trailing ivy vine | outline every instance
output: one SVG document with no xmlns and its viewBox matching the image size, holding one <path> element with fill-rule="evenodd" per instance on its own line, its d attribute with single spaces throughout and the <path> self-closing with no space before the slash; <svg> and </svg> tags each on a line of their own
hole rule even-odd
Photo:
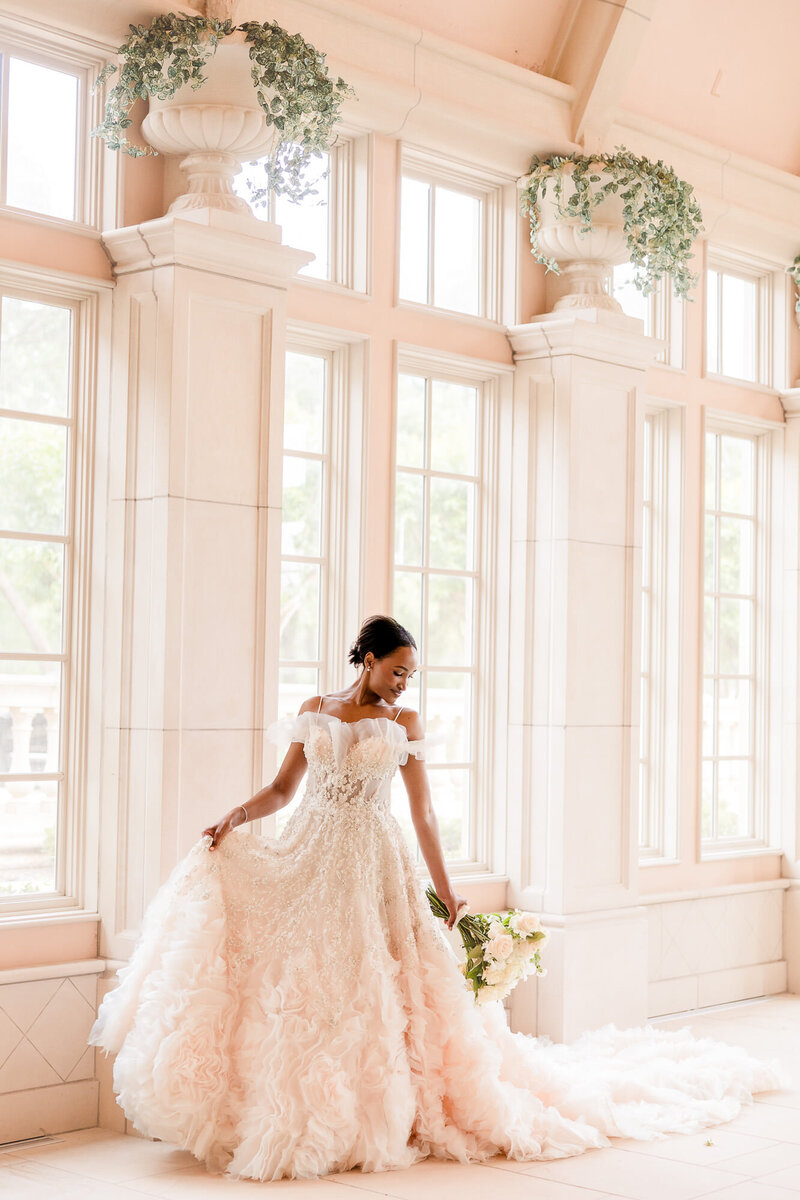
<svg viewBox="0 0 800 1200">
<path fill-rule="evenodd" d="M 297 34 L 291 34 L 274 22 L 246 22 L 235 26 L 228 20 L 168 13 L 157 16 L 149 26 L 130 25 L 130 34 L 118 51 L 121 63 L 109 63 L 95 81 L 95 88 L 105 85 L 118 70 L 120 77 L 108 93 L 103 121 L 91 133 L 105 141 L 109 148 L 135 157 L 156 154 L 154 147 L 129 142 L 126 134 L 132 123 L 130 112 L 135 102 L 152 96 L 166 101 L 187 83 L 196 91 L 207 80 L 203 70 L 222 40 L 241 30 L 248 45 L 254 91 L 267 124 L 277 132 L 275 145 L 265 164 L 264 187 L 251 184 L 251 200 L 264 205 L 271 190 L 297 201 L 315 191 L 304 175 L 312 157 L 318 157 L 331 143 L 343 99 L 354 94 L 342 78 L 330 78 L 323 54 Z"/>
<path fill-rule="evenodd" d="M 660 160 L 655 163 L 618 146 L 613 153 L 587 156 L 576 153 L 532 159 L 529 173 L 522 181 L 521 209 L 529 217 L 532 254 L 550 271 L 561 273 L 557 260 L 540 252 L 538 238 L 541 227 L 540 200 L 551 191 L 559 217 L 579 217 L 581 234 L 592 230 L 592 212 L 604 198 L 618 193 L 623 203 L 622 218 L 631 261 L 635 269 L 634 283 L 645 296 L 653 291 L 663 274 L 670 274 L 676 294 L 685 298 L 698 279 L 689 269 L 693 243 L 703 228 L 702 215 L 691 186 L 678 178 L 673 169 Z M 569 199 L 564 200 L 565 180 L 569 180 Z"/>
</svg>

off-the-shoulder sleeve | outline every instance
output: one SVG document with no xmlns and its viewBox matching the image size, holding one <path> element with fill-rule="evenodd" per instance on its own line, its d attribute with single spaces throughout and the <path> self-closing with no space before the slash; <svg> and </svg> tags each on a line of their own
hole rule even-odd
<svg viewBox="0 0 800 1200">
<path fill-rule="evenodd" d="M 404 766 L 410 754 L 420 760 L 424 760 L 430 757 L 431 750 L 446 741 L 446 734 L 439 733 L 429 735 L 421 739 L 407 740 L 398 747 L 399 752 L 398 759 L 399 765 Z"/>
<path fill-rule="evenodd" d="M 285 747 L 292 742 L 298 742 L 305 743 L 308 736 L 310 722 L 308 718 L 312 715 L 307 711 L 298 715 L 288 715 L 270 724 L 265 731 L 265 736 L 268 741 L 280 747 Z"/>
</svg>

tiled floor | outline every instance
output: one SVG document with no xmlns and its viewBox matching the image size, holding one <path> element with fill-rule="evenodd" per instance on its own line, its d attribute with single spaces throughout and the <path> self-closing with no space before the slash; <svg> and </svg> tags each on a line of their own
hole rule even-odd
<svg viewBox="0 0 800 1200">
<path fill-rule="evenodd" d="M 667 1028 L 691 1025 L 695 1032 L 739 1044 L 762 1056 L 779 1058 L 798 1090 L 767 1093 L 734 1121 L 696 1136 L 677 1136 L 650 1143 L 616 1140 L 612 1147 L 551 1163 L 514 1163 L 502 1157 L 474 1166 L 426 1160 L 409 1170 L 366 1174 L 355 1171 L 319 1180 L 264 1183 L 208 1175 L 190 1155 L 161 1143 L 92 1128 L 58 1136 L 58 1142 L 0 1153 L 0 1197 L 17 1200 L 134 1200 L 143 1196 L 197 1200 L 261 1194 L 298 1200 L 357 1200 L 356 1194 L 424 1200 L 687 1200 L 707 1196 L 717 1200 L 790 1200 L 800 1198 L 800 996 L 787 995 L 710 1010 L 675 1020 L 654 1022 Z"/>
</svg>

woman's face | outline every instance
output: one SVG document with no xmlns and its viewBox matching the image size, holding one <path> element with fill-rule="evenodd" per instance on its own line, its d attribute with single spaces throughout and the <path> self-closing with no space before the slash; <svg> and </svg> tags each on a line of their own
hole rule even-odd
<svg viewBox="0 0 800 1200">
<path fill-rule="evenodd" d="M 402 646 L 377 660 L 371 652 L 365 657 L 365 669 L 368 668 L 368 680 L 370 688 L 381 698 L 389 704 L 394 705 L 402 695 L 418 666 L 417 654 L 414 648 Z"/>
</svg>

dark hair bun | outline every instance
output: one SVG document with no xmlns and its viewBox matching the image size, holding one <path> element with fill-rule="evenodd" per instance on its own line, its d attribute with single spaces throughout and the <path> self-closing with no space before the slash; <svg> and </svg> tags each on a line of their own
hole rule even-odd
<svg viewBox="0 0 800 1200">
<path fill-rule="evenodd" d="M 376 615 L 366 619 L 362 624 L 357 637 L 349 650 L 349 661 L 356 666 L 363 664 L 367 653 L 371 652 L 376 659 L 381 659 L 402 646 L 417 648 L 416 643 L 411 633 L 390 616 Z"/>
</svg>

